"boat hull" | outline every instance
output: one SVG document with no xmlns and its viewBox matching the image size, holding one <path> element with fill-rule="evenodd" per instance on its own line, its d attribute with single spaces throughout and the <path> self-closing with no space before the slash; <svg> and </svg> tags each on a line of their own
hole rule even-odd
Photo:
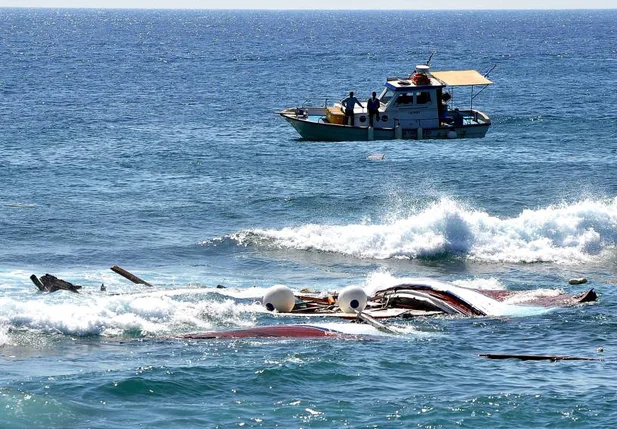
<svg viewBox="0 0 617 429">
<path fill-rule="evenodd" d="M 408 140 L 439 139 L 484 138 L 491 124 L 486 115 L 479 114 L 486 118 L 486 122 L 462 125 L 458 127 L 448 126 L 418 130 L 414 129 L 376 128 L 371 129 L 365 126 L 352 126 L 336 124 L 325 122 L 324 116 L 312 115 L 310 111 L 308 115 L 295 115 L 295 109 L 289 109 L 279 113 L 286 121 L 290 123 L 303 139 L 314 141 L 359 141 L 382 140 L 393 140 L 397 139 Z"/>
<path fill-rule="evenodd" d="M 315 326 L 307 325 L 278 325 L 276 326 L 266 326 L 224 331 L 216 331 L 186 334 L 178 337 L 184 339 L 221 339 L 244 338 L 311 338 L 326 337 L 333 338 L 346 336 L 341 332 Z"/>
</svg>

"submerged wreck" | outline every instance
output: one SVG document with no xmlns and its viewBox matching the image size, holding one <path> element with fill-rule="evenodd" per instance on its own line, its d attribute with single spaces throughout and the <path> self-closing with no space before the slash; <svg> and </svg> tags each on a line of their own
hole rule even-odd
<svg viewBox="0 0 617 429">
<path fill-rule="evenodd" d="M 597 300 L 597 295 L 592 288 L 579 294 L 558 293 L 547 295 L 536 294 L 532 291 L 486 290 L 468 288 L 429 278 L 411 279 L 404 283 L 379 289 L 371 297 L 362 298 L 363 289 L 354 287 L 354 297 L 348 304 L 345 290 L 337 296 L 330 296 L 326 298 L 298 295 L 293 307 L 288 314 L 334 315 L 340 317 L 355 317 L 355 313 L 360 311 L 376 318 L 427 316 L 435 315 L 482 316 L 504 316 L 518 314 L 525 309 L 559 307 L 567 307 Z M 357 302 L 357 307 L 353 307 L 354 298 Z"/>
<path fill-rule="evenodd" d="M 380 331 L 393 334 L 398 333 L 376 319 L 403 318 L 445 315 L 467 317 L 493 317 L 523 315 L 529 310 L 532 315 L 534 310 L 558 307 L 567 307 L 597 301 L 597 295 L 593 288 L 578 294 L 571 294 L 558 292 L 543 295 L 528 291 L 484 290 L 467 288 L 428 278 L 410 279 L 404 283 L 379 289 L 372 296 L 368 296 L 362 288 L 354 286 L 343 289 L 339 294 L 321 295 L 304 293 L 296 294 L 286 286 L 274 286 L 267 291 L 262 302 L 266 309 L 279 315 L 302 317 L 336 317 L 368 323 Z M 310 325 L 275 325 L 233 330 L 196 333 L 183 335 L 182 339 L 196 339 L 285 337 L 290 338 L 339 337 L 348 335 L 341 332 Z"/>
</svg>

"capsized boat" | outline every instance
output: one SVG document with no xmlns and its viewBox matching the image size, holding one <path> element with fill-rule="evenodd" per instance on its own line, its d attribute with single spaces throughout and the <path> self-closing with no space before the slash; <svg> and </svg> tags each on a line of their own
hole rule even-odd
<svg viewBox="0 0 617 429">
<path fill-rule="evenodd" d="M 461 287 L 450 283 L 428 278 L 409 279 L 404 283 L 379 289 L 372 296 L 368 296 L 362 288 L 355 286 L 346 287 L 337 294 L 320 295 L 303 293 L 297 294 L 285 286 L 280 285 L 274 286 L 267 291 L 262 302 L 266 309 L 280 315 L 293 316 L 334 317 L 364 322 L 382 333 L 397 335 L 401 333 L 377 320 L 390 318 L 446 315 L 471 317 L 521 315 L 520 309 L 544 307 L 568 307 L 595 301 L 597 296 L 593 289 L 578 294 L 556 293 L 545 295 L 538 295 L 525 291 L 483 290 Z M 184 334 L 177 338 L 184 339 L 283 338 L 360 338 L 364 335 L 352 335 L 339 330 L 311 325 L 283 325 L 279 324 L 221 331 L 214 331 Z"/>
<path fill-rule="evenodd" d="M 353 112 L 354 126 L 349 125 L 341 103 L 336 103 L 332 106 L 288 108 L 278 113 L 293 126 L 304 139 L 316 141 L 359 141 L 366 140 L 483 138 L 491 125 L 491 120 L 486 113 L 473 109 L 473 99 L 492 82 L 476 70 L 442 71 L 431 71 L 429 65 L 418 65 L 410 76 L 388 78 L 380 95 L 379 119 L 371 128 L 365 101 L 362 107 L 356 105 Z M 471 87 L 470 105 L 468 109 L 454 108 L 453 89 L 457 87 Z M 478 92 L 474 92 L 474 87 L 482 87 Z"/>
<path fill-rule="evenodd" d="M 376 319 L 442 315 L 473 317 L 482 316 L 494 317 L 533 314 L 535 309 L 541 309 L 573 306 L 598 300 L 593 288 L 578 294 L 564 293 L 560 291 L 548 291 L 541 293 L 533 291 L 483 290 L 463 287 L 447 282 L 429 278 L 408 279 L 405 283 L 381 288 L 368 297 L 362 288 L 352 286 L 344 289 L 339 293 L 325 296 L 304 294 L 293 294 L 293 303 L 288 292 L 286 297 L 282 288 L 272 290 L 275 292 L 264 295 L 264 305 L 272 311 L 294 315 L 316 315 L 331 316 L 352 319 L 360 312 Z"/>
</svg>

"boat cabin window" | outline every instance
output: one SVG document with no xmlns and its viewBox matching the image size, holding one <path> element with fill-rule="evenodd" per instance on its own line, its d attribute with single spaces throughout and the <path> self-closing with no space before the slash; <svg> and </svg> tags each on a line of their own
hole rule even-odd
<svg viewBox="0 0 617 429">
<path fill-rule="evenodd" d="M 384 88 L 384 89 L 378 98 L 380 99 L 381 103 L 385 105 L 386 104 L 391 100 L 394 94 L 395 93 L 391 90 L 387 88 Z"/>
<path fill-rule="evenodd" d="M 431 105 L 431 93 L 428 91 L 414 91 L 412 92 L 400 93 L 396 99 L 395 104 L 400 107 L 408 107 L 415 106 L 422 107 L 426 106 Z"/>
<path fill-rule="evenodd" d="M 408 93 L 400 93 L 397 98 L 395 103 L 399 106 L 406 106 L 413 105 L 413 99 L 414 95 L 412 91 Z"/>
<path fill-rule="evenodd" d="M 421 92 L 416 92 L 416 104 L 420 105 L 431 104 L 431 96 L 430 92 L 423 91 Z"/>
</svg>

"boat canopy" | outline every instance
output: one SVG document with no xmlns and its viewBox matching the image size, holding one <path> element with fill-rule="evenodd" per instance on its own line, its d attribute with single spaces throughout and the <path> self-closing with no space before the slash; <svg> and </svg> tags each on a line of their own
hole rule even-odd
<svg viewBox="0 0 617 429">
<path fill-rule="evenodd" d="M 436 78 L 444 84 L 448 86 L 463 86 L 486 85 L 494 83 L 488 79 L 477 71 L 475 70 L 459 70 L 457 71 L 432 71 L 431 75 Z"/>
</svg>

